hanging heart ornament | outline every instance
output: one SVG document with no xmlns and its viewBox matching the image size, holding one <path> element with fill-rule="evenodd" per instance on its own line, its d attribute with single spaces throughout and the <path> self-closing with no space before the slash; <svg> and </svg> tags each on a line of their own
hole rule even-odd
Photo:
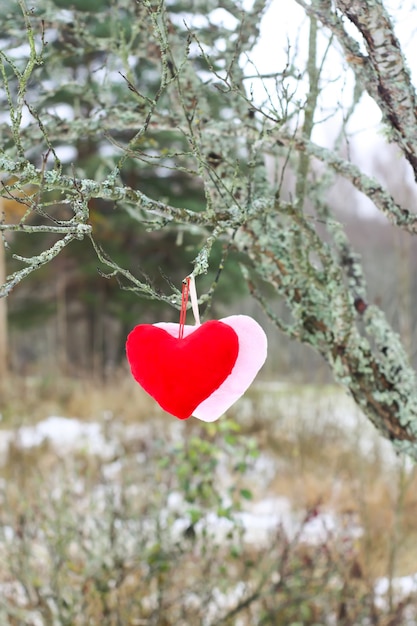
<svg viewBox="0 0 417 626">
<path fill-rule="evenodd" d="M 133 376 L 146 392 L 153 397 L 164 410 L 182 420 L 193 416 L 207 422 L 215 421 L 246 391 L 265 361 L 267 353 L 267 338 L 259 324 L 249 316 L 236 315 L 200 324 L 196 292 L 193 277 L 187 277 L 184 282 L 180 320 L 179 324 L 172 323 L 140 324 L 131 331 L 126 341 L 126 352 Z M 184 324 L 189 293 L 196 322 L 194 326 Z"/>
</svg>

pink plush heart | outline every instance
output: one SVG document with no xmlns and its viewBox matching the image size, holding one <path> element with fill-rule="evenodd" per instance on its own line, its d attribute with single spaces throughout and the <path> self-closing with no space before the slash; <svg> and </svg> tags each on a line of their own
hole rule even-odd
<svg viewBox="0 0 417 626">
<path fill-rule="evenodd" d="M 210 321 L 198 327 L 194 327 L 192 332 L 184 332 L 183 338 L 178 339 L 179 325 L 175 323 L 175 332 L 169 332 L 160 325 L 141 324 L 135 327 L 127 338 L 126 350 L 132 373 L 137 382 L 158 402 L 163 409 L 181 419 L 187 419 L 199 405 L 218 389 L 230 374 L 238 357 L 239 347 L 238 336 L 231 326 L 218 321 Z"/>
<path fill-rule="evenodd" d="M 230 374 L 219 387 L 215 390 L 193 410 L 192 414 L 202 421 L 211 422 L 216 420 L 243 394 L 253 381 L 256 375 L 266 360 L 267 352 L 267 338 L 261 326 L 249 316 L 241 315 L 235 315 L 224 318 L 220 321 L 232 328 L 237 335 L 239 343 L 239 353 L 233 368 Z M 174 337 L 178 336 L 179 325 L 174 323 L 166 323 L 162 322 L 154 325 L 165 330 Z M 184 337 L 187 337 L 199 329 L 195 326 L 184 326 Z"/>
</svg>

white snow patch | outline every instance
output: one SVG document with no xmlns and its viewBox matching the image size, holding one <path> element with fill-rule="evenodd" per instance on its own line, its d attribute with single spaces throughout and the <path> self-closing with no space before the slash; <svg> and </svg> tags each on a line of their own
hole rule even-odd
<svg viewBox="0 0 417 626">
<path fill-rule="evenodd" d="M 298 535 L 298 541 L 312 545 L 318 545 L 326 541 L 330 535 L 341 537 L 347 540 L 361 537 L 363 529 L 354 523 L 347 525 L 336 515 L 330 512 L 319 512 L 307 520 L 304 512 L 297 512 L 293 510 L 290 500 L 284 497 L 264 498 L 253 504 L 250 510 L 240 512 L 234 515 L 233 519 L 218 516 L 215 512 L 210 512 L 195 524 L 194 529 L 197 537 L 204 537 L 204 533 L 208 532 L 213 539 L 219 543 L 226 541 L 230 532 L 239 527 L 242 529 L 244 542 L 258 548 L 270 546 L 281 530 L 290 541 Z M 179 516 L 170 526 L 171 536 L 179 539 L 190 525 L 190 520 L 184 516 Z M 168 507 L 170 511 L 178 514 L 184 504 L 179 494 L 174 494 L 168 501 Z"/>
<path fill-rule="evenodd" d="M 65 453 L 75 450 L 85 450 L 92 454 L 97 454 L 104 458 L 111 458 L 115 453 L 116 443 L 111 443 L 104 438 L 101 425 L 96 422 L 84 422 L 78 419 L 55 416 L 51 416 L 32 426 L 23 426 L 13 431 L 9 430 L 0 431 L 0 459 L 6 455 L 9 447 L 12 442 L 22 448 L 29 448 L 38 446 L 47 441 L 59 453 Z"/>
<path fill-rule="evenodd" d="M 258 546 L 265 546 L 271 543 L 273 537 L 281 528 L 286 534 L 293 532 L 295 523 L 294 515 L 292 511 L 290 501 L 284 497 L 275 497 L 273 498 L 265 498 L 253 504 L 250 511 L 246 511 L 239 514 L 244 530 L 244 539 L 247 543 Z"/>
<path fill-rule="evenodd" d="M 394 598 L 396 602 L 399 602 L 408 596 L 417 593 L 417 573 L 415 574 L 393 578 L 391 585 Z M 389 592 L 390 584 L 388 577 L 381 577 L 376 583 L 374 587 L 376 597 L 376 601 L 380 609 L 386 609 L 388 604 L 386 596 Z"/>
</svg>

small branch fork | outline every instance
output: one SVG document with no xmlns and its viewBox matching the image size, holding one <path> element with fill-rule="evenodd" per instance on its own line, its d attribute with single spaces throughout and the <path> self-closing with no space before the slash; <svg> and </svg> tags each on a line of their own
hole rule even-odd
<svg viewBox="0 0 417 626">
<path fill-rule="evenodd" d="M 15 272 L 6 278 L 6 282 L 0 287 L 0 298 L 7 296 L 17 284 L 30 274 L 53 259 L 72 241 L 76 238 L 76 235 L 69 233 L 59 240 L 48 249 L 39 254 L 39 255 L 28 258 L 17 255 L 12 255 L 15 259 L 27 264 L 27 267 L 21 269 Z"/>
</svg>

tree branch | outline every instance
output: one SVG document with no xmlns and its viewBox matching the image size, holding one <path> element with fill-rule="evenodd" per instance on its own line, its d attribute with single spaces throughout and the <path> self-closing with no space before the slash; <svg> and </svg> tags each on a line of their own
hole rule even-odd
<svg viewBox="0 0 417 626">
<path fill-rule="evenodd" d="M 377 180 L 363 173 L 363 171 L 355 165 L 347 161 L 332 151 L 322 147 L 302 137 L 290 134 L 284 129 L 277 127 L 268 133 L 270 137 L 275 137 L 280 144 L 293 148 L 298 151 L 306 152 L 332 168 L 336 172 L 351 182 L 355 188 L 371 199 L 377 208 L 388 218 L 390 222 L 413 234 L 417 232 L 417 215 L 400 206 Z M 276 144 L 265 141 L 265 148 L 276 149 Z"/>
<path fill-rule="evenodd" d="M 390 327 L 381 311 L 373 306 L 367 307 L 362 316 L 368 335 L 376 345 L 375 350 L 371 347 L 371 343 L 359 332 L 355 322 L 357 311 L 353 298 L 345 287 L 339 266 L 324 242 L 321 248 L 322 259 L 327 259 L 325 271 L 312 265 L 307 269 L 293 261 L 299 256 L 296 244 L 299 238 L 293 236 L 294 230 L 302 227 L 300 223 L 285 226 L 271 215 L 251 220 L 236 237 L 236 247 L 241 251 L 246 251 L 257 274 L 285 298 L 295 320 L 292 331 L 302 341 L 309 344 L 324 357 L 331 369 L 335 379 L 348 389 L 357 403 L 372 422 L 393 444 L 398 451 L 406 452 L 417 460 L 417 383 L 416 376 L 401 345 L 400 338 Z M 301 237 L 309 234 L 303 229 Z"/>
<path fill-rule="evenodd" d="M 17 255 L 13 255 L 14 258 L 27 264 L 27 267 L 21 269 L 8 276 L 5 283 L 0 286 L 0 298 L 7 296 L 11 292 L 14 287 L 35 270 L 48 263 L 53 259 L 72 241 L 76 238 L 76 235 L 69 233 L 63 238 L 59 240 L 52 246 L 38 255 L 28 258 Z"/>
</svg>

